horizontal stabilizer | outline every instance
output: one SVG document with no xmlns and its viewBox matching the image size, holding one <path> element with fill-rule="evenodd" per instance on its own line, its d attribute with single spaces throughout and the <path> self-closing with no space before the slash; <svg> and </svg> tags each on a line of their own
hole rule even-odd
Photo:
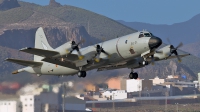
<svg viewBox="0 0 200 112">
<path fill-rule="evenodd" d="M 30 61 L 25 60 L 11 59 L 7 59 L 5 60 L 11 62 L 25 66 L 30 66 L 33 67 L 40 66 L 44 63 L 40 62 Z"/>
<path fill-rule="evenodd" d="M 59 52 L 48 50 L 41 49 L 35 48 L 24 48 L 19 51 L 21 51 L 32 54 L 44 57 L 52 57 L 60 54 L 59 53 Z"/>
</svg>

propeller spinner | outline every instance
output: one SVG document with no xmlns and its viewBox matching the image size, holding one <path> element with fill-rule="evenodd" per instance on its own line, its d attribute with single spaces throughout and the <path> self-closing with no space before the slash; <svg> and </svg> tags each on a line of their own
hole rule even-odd
<svg viewBox="0 0 200 112">
<path fill-rule="evenodd" d="M 71 49 L 73 49 L 69 52 L 72 53 L 75 49 L 78 53 L 79 58 L 81 61 L 84 57 L 84 55 L 83 57 L 79 49 L 79 45 L 82 43 L 84 43 L 84 40 L 81 40 L 78 44 L 73 40 L 71 44 Z"/>
<path fill-rule="evenodd" d="M 96 44 L 96 49 L 97 55 L 96 53 L 95 61 L 98 62 L 100 61 L 100 57 L 99 59 L 101 53 L 103 53 L 108 56 L 110 55 L 101 47 L 103 46 L 97 45 Z"/>
</svg>

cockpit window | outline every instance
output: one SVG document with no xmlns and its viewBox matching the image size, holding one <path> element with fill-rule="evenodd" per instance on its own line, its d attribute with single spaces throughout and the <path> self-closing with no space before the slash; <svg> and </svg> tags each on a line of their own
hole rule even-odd
<svg viewBox="0 0 200 112">
<path fill-rule="evenodd" d="M 142 34 L 140 34 L 139 37 L 140 38 L 144 37 L 144 35 Z"/>
<path fill-rule="evenodd" d="M 149 33 L 144 33 L 144 36 L 147 37 L 151 37 L 151 34 Z"/>
<path fill-rule="evenodd" d="M 139 38 L 146 37 L 152 37 L 154 35 L 152 33 L 148 32 L 140 32 Z"/>
</svg>

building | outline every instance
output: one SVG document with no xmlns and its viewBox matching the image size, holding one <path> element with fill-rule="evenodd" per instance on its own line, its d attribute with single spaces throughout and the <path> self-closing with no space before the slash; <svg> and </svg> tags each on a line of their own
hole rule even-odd
<svg viewBox="0 0 200 112">
<path fill-rule="evenodd" d="M 0 103 L 0 112 L 22 112 L 22 109 L 20 101 L 17 99 L 16 100 L 14 99 L 12 100 L 1 100 Z"/>
<path fill-rule="evenodd" d="M 126 81 L 126 88 L 127 92 L 131 92 L 144 91 L 151 90 L 153 85 L 153 84 L 152 80 L 140 80 L 130 79 Z"/>
<path fill-rule="evenodd" d="M 162 84 L 165 82 L 165 79 L 161 79 L 158 77 L 153 78 L 155 79 L 149 79 L 153 81 L 153 85 Z"/>
<path fill-rule="evenodd" d="M 85 111 L 86 107 L 86 101 L 80 99 L 72 96 L 68 96 L 70 97 L 66 97 L 65 102 L 65 110 L 68 111 L 72 112 L 75 111 L 80 112 Z"/>
<path fill-rule="evenodd" d="M 198 81 L 200 84 L 200 73 L 198 73 Z"/>
<path fill-rule="evenodd" d="M 87 84 L 85 89 L 88 91 L 97 92 L 99 91 L 99 87 L 96 86 L 92 84 Z"/>
<path fill-rule="evenodd" d="M 105 98 L 107 98 L 107 100 L 111 100 L 120 99 L 126 99 L 127 97 L 127 92 L 124 90 L 118 90 L 114 91 L 110 90 L 108 91 L 106 91 L 102 93 L 102 97 Z"/>
<path fill-rule="evenodd" d="M 20 96 L 20 100 L 22 103 L 22 111 L 25 112 L 41 112 L 42 110 L 46 110 L 46 108 L 53 110 L 58 110 L 58 98 L 57 94 L 53 93 L 49 93 L 49 92 L 47 93 L 42 93 L 39 95 L 22 95 Z M 48 108 L 48 106 L 50 106 L 51 104 L 51 108 Z"/>
<path fill-rule="evenodd" d="M 41 112 L 57 112 L 58 110 L 58 106 L 54 104 L 42 104 L 42 107 Z"/>
<path fill-rule="evenodd" d="M 117 89 L 121 90 L 122 89 L 121 86 L 121 80 L 123 79 L 119 78 L 112 78 L 107 81 L 108 87 L 110 89 Z"/>
</svg>

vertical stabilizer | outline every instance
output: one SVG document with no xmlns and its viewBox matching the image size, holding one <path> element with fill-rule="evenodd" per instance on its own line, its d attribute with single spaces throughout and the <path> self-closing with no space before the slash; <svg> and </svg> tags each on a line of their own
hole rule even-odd
<svg viewBox="0 0 200 112">
<path fill-rule="evenodd" d="M 49 44 L 47 40 L 46 36 L 42 27 L 41 27 L 37 29 L 35 36 L 35 48 L 47 50 L 53 50 L 53 49 Z M 34 55 L 34 61 L 42 61 L 40 60 L 44 58 L 40 56 Z"/>
</svg>

